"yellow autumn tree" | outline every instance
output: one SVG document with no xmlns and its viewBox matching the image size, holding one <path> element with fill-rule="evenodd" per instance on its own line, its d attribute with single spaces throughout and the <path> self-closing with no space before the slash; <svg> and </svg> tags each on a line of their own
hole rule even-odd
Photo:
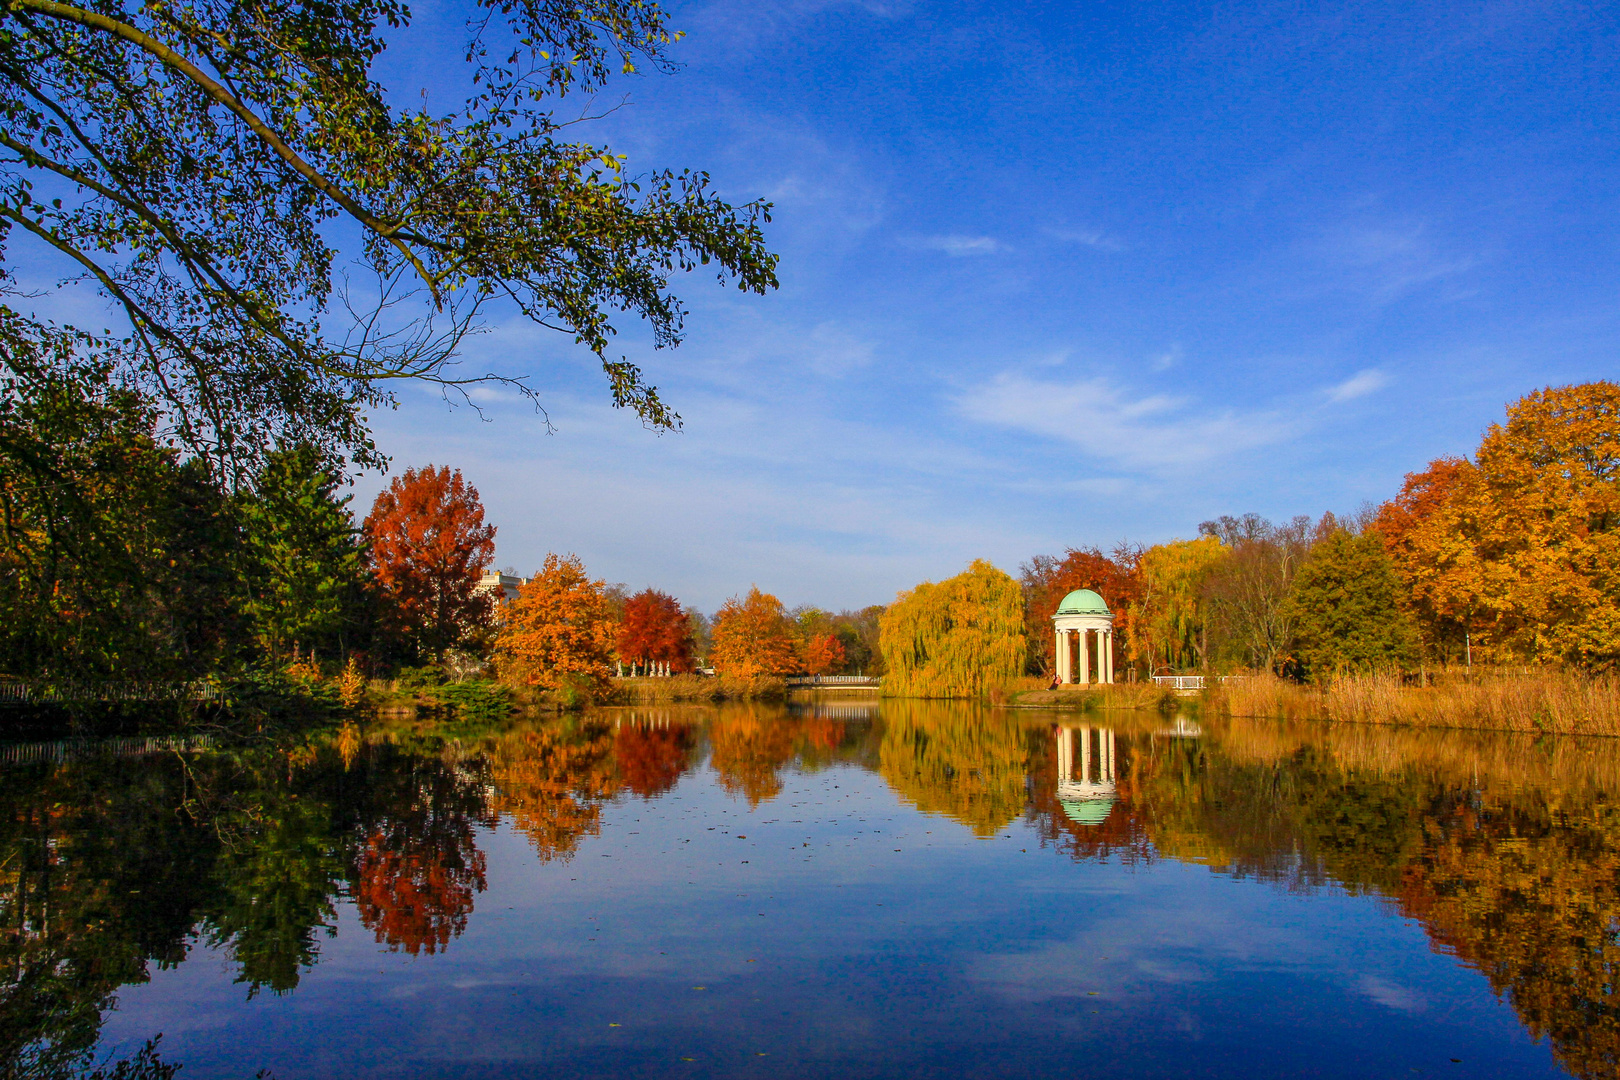
<svg viewBox="0 0 1620 1080">
<path fill-rule="evenodd" d="M 787 615 L 779 599 L 770 594 L 764 594 L 754 585 L 745 598 L 731 597 L 715 615 L 709 660 L 712 666 L 722 675 L 744 678 L 785 675 L 800 670 L 802 666 L 795 624 Z"/>
<path fill-rule="evenodd" d="M 1414 608 L 1436 631 L 1448 624 L 1470 634 L 1474 649 L 1496 660 L 1564 661 L 1598 671 L 1620 667 L 1620 384 L 1595 382 L 1534 392 L 1509 407 L 1505 424 L 1491 426 L 1471 463 L 1443 459 L 1409 478 L 1401 494 L 1381 511 L 1378 526 L 1411 593 Z"/>
<path fill-rule="evenodd" d="M 567 686 L 582 689 L 602 689 L 608 684 L 617 626 L 616 615 L 603 582 L 590 580 L 578 556 L 552 554 L 547 555 L 542 570 L 527 582 L 505 612 L 505 622 L 496 640 L 496 651 L 505 668 L 515 671 L 530 685 L 551 689 Z"/>
<path fill-rule="evenodd" d="M 1526 396 L 1509 408 L 1506 425 L 1492 425 L 1475 456 L 1484 496 L 1491 510 L 1483 531 L 1481 557 L 1489 566 L 1482 585 L 1487 603 L 1500 614 L 1499 634 L 1521 654 L 1536 659 L 1561 659 L 1592 668 L 1612 668 L 1620 663 L 1620 385 L 1605 381 L 1543 390 Z"/>
<path fill-rule="evenodd" d="M 1022 674 L 1026 656 L 1023 598 L 1019 582 L 984 560 L 975 560 L 966 572 L 936 584 L 926 582 L 900 594 L 880 619 L 880 646 L 886 666 L 883 694 L 902 697 L 969 698 L 981 696 L 992 686 L 1009 682 Z"/>
<path fill-rule="evenodd" d="M 1178 540 L 1150 547 L 1141 555 L 1138 565 L 1138 593 L 1131 610 L 1129 646 L 1133 660 L 1143 661 L 1152 675 L 1164 664 L 1176 669 L 1203 665 L 1206 618 L 1201 597 L 1203 586 L 1211 571 L 1229 553 L 1220 540 L 1211 535 L 1192 540 Z"/>
</svg>

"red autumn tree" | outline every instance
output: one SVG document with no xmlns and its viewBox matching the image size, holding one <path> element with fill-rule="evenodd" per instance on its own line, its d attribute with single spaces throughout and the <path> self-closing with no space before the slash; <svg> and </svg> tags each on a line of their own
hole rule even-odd
<svg viewBox="0 0 1620 1080">
<path fill-rule="evenodd" d="M 846 660 L 845 648 L 837 634 L 810 635 L 806 642 L 804 652 L 804 668 L 809 674 L 816 675 L 834 674 L 842 670 Z"/>
<path fill-rule="evenodd" d="M 620 659 L 631 664 L 669 663 L 672 672 L 683 673 L 694 671 L 691 629 L 687 614 L 675 598 L 657 590 L 649 588 L 627 600 L 617 639 L 617 652 Z"/>
<path fill-rule="evenodd" d="M 1033 648 L 1037 666 L 1050 671 L 1055 661 L 1055 643 L 1052 620 L 1063 597 L 1076 589 L 1090 589 L 1101 595 L 1115 616 L 1116 642 L 1123 644 L 1133 631 L 1131 620 L 1135 602 L 1140 598 L 1139 549 L 1123 544 L 1110 557 L 1097 548 L 1069 549 L 1061 560 L 1051 556 L 1037 556 L 1023 567 L 1022 581 L 1026 602 L 1026 633 Z"/>
<path fill-rule="evenodd" d="M 628 789 L 645 799 L 651 799 L 671 789 L 688 768 L 692 767 L 697 741 L 694 729 L 691 725 L 676 725 L 667 727 L 641 726 L 632 721 L 615 727 L 615 756 L 620 776 Z"/>
<path fill-rule="evenodd" d="M 413 955 L 443 951 L 453 936 L 463 933 L 477 893 L 486 887 L 484 854 L 470 843 L 453 844 L 448 852 L 430 844 L 420 846 L 420 850 L 397 850 L 382 832 L 373 833 L 358 860 L 354 898 L 361 922 L 375 933 L 376 940 L 395 952 L 401 949 Z"/>
<path fill-rule="evenodd" d="M 490 597 L 475 590 L 494 553 L 495 526 L 484 524 L 484 511 L 476 489 L 465 481 L 459 470 L 429 465 L 420 470 L 407 470 L 379 494 L 364 524 L 374 574 L 381 593 L 383 626 L 403 652 L 415 658 L 438 657 L 472 631 L 489 624 L 493 607 Z"/>
</svg>

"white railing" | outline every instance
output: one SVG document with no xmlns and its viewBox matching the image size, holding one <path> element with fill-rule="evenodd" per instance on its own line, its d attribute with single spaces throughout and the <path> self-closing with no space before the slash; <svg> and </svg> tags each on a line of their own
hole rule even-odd
<svg viewBox="0 0 1620 1080">
<path fill-rule="evenodd" d="M 1208 676 L 1200 674 L 1198 675 L 1164 675 L 1151 677 L 1154 684 L 1162 688 L 1172 689 L 1178 693 L 1189 693 L 1203 691 L 1207 685 L 1218 685 L 1244 677 L 1242 676 Z"/>
<path fill-rule="evenodd" d="M 217 741 L 211 734 L 186 736 L 127 737 L 96 740 L 66 740 L 42 743 L 20 743 L 0 746 L 0 765 L 20 765 L 40 762 L 61 763 L 84 756 L 97 755 L 127 757 L 158 753 L 189 752 L 213 749 Z"/>
<path fill-rule="evenodd" d="M 182 684 L 157 682 L 119 681 L 115 682 L 61 681 L 41 682 L 8 681 L 0 683 L 0 705 L 9 704 L 55 703 L 101 701 L 212 701 L 221 699 L 223 695 L 219 685 L 199 682 Z"/>
<path fill-rule="evenodd" d="M 881 685 L 881 677 L 857 675 L 815 675 L 787 677 L 785 682 L 790 687 L 841 686 L 876 687 Z"/>
</svg>

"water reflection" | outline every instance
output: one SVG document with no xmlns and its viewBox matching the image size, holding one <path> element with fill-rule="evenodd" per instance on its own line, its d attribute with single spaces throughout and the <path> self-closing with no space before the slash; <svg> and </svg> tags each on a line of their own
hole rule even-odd
<svg viewBox="0 0 1620 1080">
<path fill-rule="evenodd" d="M 0 782 L 0 1057 L 8 1075 L 49 1075 L 93 1047 L 118 992 L 184 963 L 199 948 L 228 959 L 242 996 L 293 994 L 349 911 L 384 950 L 449 963 L 495 877 L 487 845 L 498 825 L 521 836 L 537 863 L 568 862 L 602 832 L 609 809 L 633 799 L 653 814 L 687 779 L 715 785 L 741 807 L 772 811 L 792 779 L 839 767 L 877 776 L 900 804 L 981 839 L 1027 828 L 1037 854 L 1134 871 L 1170 862 L 1202 864 L 1221 876 L 1300 895 L 1368 895 L 1422 926 L 1432 946 L 1479 973 L 1568 1072 L 1587 1078 L 1620 1074 L 1620 1012 L 1616 1012 L 1620 874 L 1620 752 L 1610 744 L 1358 727 L 1137 717 L 1108 722 L 940 703 L 829 701 L 782 707 L 638 709 L 482 728 L 352 725 L 289 745 L 11 748 Z"/>
</svg>

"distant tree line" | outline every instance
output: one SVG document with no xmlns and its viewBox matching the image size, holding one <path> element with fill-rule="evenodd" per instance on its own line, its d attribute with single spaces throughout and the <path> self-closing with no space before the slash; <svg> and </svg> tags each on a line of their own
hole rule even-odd
<svg viewBox="0 0 1620 1080">
<path fill-rule="evenodd" d="M 1488 429 L 1473 459 L 1442 458 L 1408 477 L 1396 497 L 1348 517 L 1294 518 L 1279 525 L 1253 514 L 1203 522 L 1196 538 L 1155 545 L 1070 549 L 1063 557 L 1037 556 L 1022 567 L 1031 671 L 1051 671 L 1054 644 L 1050 621 L 1064 594 L 1085 587 L 1101 593 L 1115 614 L 1121 671 L 1128 662 L 1144 674 L 1190 670 L 1261 670 L 1313 680 L 1345 673 L 1485 662 L 1565 665 L 1589 671 L 1612 671 L 1620 664 L 1620 386 L 1606 381 L 1534 392 L 1509 407 L 1505 423 Z"/>
</svg>

